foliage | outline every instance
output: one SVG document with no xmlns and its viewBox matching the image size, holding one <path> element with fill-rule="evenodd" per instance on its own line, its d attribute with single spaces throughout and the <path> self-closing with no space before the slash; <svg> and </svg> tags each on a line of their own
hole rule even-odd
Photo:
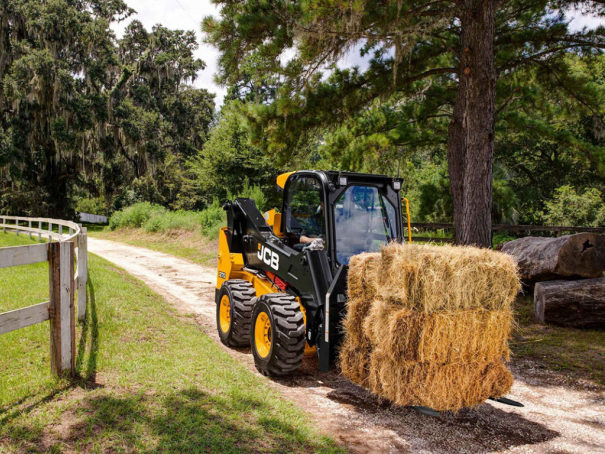
<svg viewBox="0 0 605 454">
<path fill-rule="evenodd" d="M 114 212 L 110 218 L 109 223 L 109 228 L 113 230 L 114 229 L 123 227 L 140 228 L 154 215 L 162 215 L 166 210 L 161 206 L 149 203 L 150 202 L 141 202 L 128 207 L 120 211 Z"/>
<path fill-rule="evenodd" d="M 208 41 L 220 50 L 218 79 L 231 87 L 230 95 L 247 102 L 245 111 L 254 142 L 283 164 L 304 154 L 318 156 L 322 163 L 345 170 L 379 171 L 393 175 L 402 156 L 438 154 L 437 164 L 447 159 L 450 190 L 455 189 L 452 203 L 470 225 L 489 224 L 494 140 L 498 141 L 496 156 L 507 164 L 493 200 L 500 215 L 495 222 L 513 221 L 536 209 L 535 199 L 515 195 L 513 166 L 514 140 L 521 139 L 534 142 L 559 140 L 574 155 L 581 153 L 602 170 L 605 157 L 602 144 L 586 140 L 602 125 L 601 98 L 590 78 L 577 71 L 576 60 L 586 64 L 605 47 L 605 28 L 570 31 L 568 13 L 580 7 L 593 14 L 602 14 L 603 5 L 595 1 L 532 2 L 516 0 L 495 6 L 494 2 L 460 1 L 358 1 L 328 0 L 317 2 L 271 1 L 257 0 L 242 2 L 214 0 L 221 8 L 221 18 L 207 17 L 202 24 Z M 562 120 L 569 111 L 575 111 L 586 131 Z M 493 12 L 493 20 L 480 31 L 475 25 Z M 359 66 L 344 64 L 343 57 L 352 55 Z M 436 207 L 436 217 L 442 217 L 443 207 Z M 481 192 L 481 202 L 471 203 Z M 464 211 L 465 203 L 474 207 Z M 484 34 L 493 30 L 494 36 Z"/>
<path fill-rule="evenodd" d="M 219 231 L 226 223 L 226 214 L 217 197 L 207 207 L 200 211 L 177 210 L 172 212 L 160 205 L 144 202 L 136 203 L 112 214 L 109 220 L 109 229 L 114 230 L 122 228 L 141 228 L 148 232 L 193 231 L 200 231 L 209 238 L 217 238 Z M 262 212 L 267 205 L 267 201 L 263 188 L 256 186 L 250 186 L 246 180 L 239 197 L 246 197 L 254 199 L 258 208 Z M 236 198 L 228 193 L 228 199 Z"/>
<path fill-rule="evenodd" d="M 209 137 L 200 153 L 189 161 L 190 183 L 200 196 L 204 203 L 210 203 L 216 198 L 223 201 L 232 194 L 236 194 L 246 190 L 247 185 L 260 186 L 267 193 L 274 192 L 276 178 L 280 171 L 271 158 L 258 147 L 250 143 L 249 131 L 245 126 L 245 118 L 241 113 L 241 103 L 234 101 L 224 105 L 218 117 L 218 121 L 210 133 Z"/>
<path fill-rule="evenodd" d="M 566 185 L 557 189 L 553 199 L 545 203 L 546 207 L 543 218 L 546 225 L 572 226 L 599 227 L 605 227 L 605 199 L 600 191 L 594 188 L 590 189 L 586 189 L 583 193 L 579 193 L 571 186 Z"/>
<path fill-rule="evenodd" d="M 93 214 L 100 215 L 106 215 L 108 214 L 104 198 L 99 197 L 95 198 L 83 198 L 76 202 L 75 211 L 80 212 Z"/>
<path fill-rule="evenodd" d="M 201 148 L 206 138 L 214 110 L 213 94 L 188 86 L 205 64 L 192 56 L 198 45 L 192 31 L 169 30 L 157 25 L 149 32 L 136 20 L 126 28 L 123 39 L 117 40 L 110 27 L 111 23 L 125 19 L 133 12 L 124 1 L 20 0 L 0 3 L 0 49 L 2 56 L 0 73 L 0 210 L 26 214 L 71 217 L 75 200 L 85 197 L 104 198 L 106 211 L 127 194 L 133 200 L 144 200 L 169 205 L 176 202 L 181 187 L 183 163 Z"/>
</svg>

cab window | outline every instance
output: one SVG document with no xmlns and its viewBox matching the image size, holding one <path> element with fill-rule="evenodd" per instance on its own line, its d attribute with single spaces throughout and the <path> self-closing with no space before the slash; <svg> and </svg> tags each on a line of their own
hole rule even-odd
<svg viewBox="0 0 605 454">
<path fill-rule="evenodd" d="M 321 237 L 324 233 L 324 224 L 325 220 L 323 206 L 323 197 L 321 184 L 316 178 L 310 177 L 295 177 L 295 179 L 289 183 L 285 200 L 285 223 L 286 231 L 299 237 L 303 235 L 311 237 Z"/>
</svg>

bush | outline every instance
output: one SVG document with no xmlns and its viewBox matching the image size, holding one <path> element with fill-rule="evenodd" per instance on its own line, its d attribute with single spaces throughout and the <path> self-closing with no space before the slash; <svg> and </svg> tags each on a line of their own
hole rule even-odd
<svg viewBox="0 0 605 454">
<path fill-rule="evenodd" d="M 584 193 L 578 193 L 575 188 L 567 185 L 556 189 L 554 198 L 550 201 L 546 202 L 546 211 L 542 215 L 544 222 L 548 225 L 578 226 L 589 227 L 600 227 L 605 226 L 605 202 L 603 199 L 603 195 L 597 188 L 585 189 Z"/>
<path fill-rule="evenodd" d="M 143 226 L 146 231 L 151 232 L 165 232 L 171 230 L 185 230 L 194 231 L 200 228 L 202 214 L 203 213 L 183 210 L 179 210 L 177 211 L 154 212 Z"/>
<path fill-rule="evenodd" d="M 98 215 L 107 215 L 107 208 L 104 199 L 100 197 L 96 198 L 84 198 L 79 200 L 76 205 L 75 209 L 79 212 L 88 213 Z"/>
<path fill-rule="evenodd" d="M 217 238 L 221 228 L 226 225 L 226 214 L 217 198 L 215 198 L 212 204 L 201 212 L 200 222 L 202 226 L 202 233 L 207 236 L 213 238 Z"/>
<path fill-rule="evenodd" d="M 189 211 L 185 210 L 169 211 L 161 206 L 148 203 L 137 203 L 122 210 L 114 212 L 109 221 L 109 226 L 111 230 L 124 227 L 141 228 L 149 232 L 166 232 L 174 230 L 183 230 L 194 231 L 201 229 L 202 234 L 211 238 L 217 238 L 221 228 L 226 225 L 226 214 L 221 205 L 218 198 L 215 198 L 210 206 L 201 211 Z M 243 190 L 239 197 L 246 197 L 254 199 L 258 208 L 262 212 L 267 204 L 267 200 L 260 186 L 251 186 L 246 182 Z M 235 198 L 230 195 L 230 199 Z"/>
<path fill-rule="evenodd" d="M 114 212 L 109 221 L 109 228 L 112 230 L 125 227 L 140 228 L 153 216 L 159 216 L 166 213 L 166 209 L 159 205 L 152 204 L 148 202 L 142 202 L 135 204 L 120 211 Z"/>
</svg>

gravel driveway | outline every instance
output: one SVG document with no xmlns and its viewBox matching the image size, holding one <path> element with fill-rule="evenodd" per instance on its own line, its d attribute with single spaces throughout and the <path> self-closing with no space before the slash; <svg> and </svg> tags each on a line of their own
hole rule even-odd
<svg viewBox="0 0 605 454">
<path fill-rule="evenodd" d="M 546 370 L 539 365 L 526 360 L 513 360 L 510 366 L 515 378 L 510 397 L 526 404 L 522 409 L 489 402 L 474 410 L 465 410 L 456 415 L 445 414 L 437 418 L 423 415 L 406 408 L 395 407 L 385 402 L 380 402 L 364 390 L 343 378 L 335 371 L 325 374 L 318 372 L 316 358 L 306 358 L 303 367 L 296 375 L 283 379 L 265 379 L 286 397 L 307 411 L 319 428 L 356 453 L 480 453 L 488 452 L 525 453 L 605 453 L 605 389 L 586 381 L 574 379 L 565 374 Z M 88 238 L 89 251 L 109 260 L 144 282 L 183 312 L 195 314 L 198 322 L 216 342 L 214 290 L 216 271 L 167 254 L 106 240 Z M 256 373 L 249 350 L 225 350 Z"/>
</svg>

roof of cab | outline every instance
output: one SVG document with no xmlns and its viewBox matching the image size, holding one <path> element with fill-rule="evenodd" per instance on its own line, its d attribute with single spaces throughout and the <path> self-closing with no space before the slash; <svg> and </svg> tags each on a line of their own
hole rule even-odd
<svg viewBox="0 0 605 454">
<path fill-rule="evenodd" d="M 292 174 L 296 173 L 296 171 L 292 172 L 290 172 L 284 173 L 278 176 L 277 179 L 277 184 L 280 188 L 284 189 L 286 181 Z"/>
</svg>

